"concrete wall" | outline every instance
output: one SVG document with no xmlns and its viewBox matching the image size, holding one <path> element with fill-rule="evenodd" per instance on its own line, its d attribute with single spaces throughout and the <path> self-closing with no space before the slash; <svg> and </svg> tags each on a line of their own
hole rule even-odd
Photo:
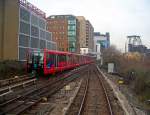
<svg viewBox="0 0 150 115">
<path fill-rule="evenodd" d="M 4 12 L 3 14 L 4 6 L 4 0 L 0 0 L 0 60 L 2 60 L 3 56 L 3 38 L 2 40 L 3 36 L 3 16 Z"/>
<path fill-rule="evenodd" d="M 18 58 L 18 39 L 19 23 L 19 4 L 18 0 L 5 0 L 4 11 L 4 26 L 3 30 L 4 28 L 4 32 L 3 49 L 3 59 L 12 59 L 17 60 Z"/>
</svg>

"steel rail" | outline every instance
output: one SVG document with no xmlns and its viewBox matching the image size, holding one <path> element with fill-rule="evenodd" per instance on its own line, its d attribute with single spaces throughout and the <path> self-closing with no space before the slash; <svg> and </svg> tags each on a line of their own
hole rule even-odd
<svg viewBox="0 0 150 115">
<path fill-rule="evenodd" d="M 99 74 L 101 74 L 103 76 L 99 71 L 98 67 L 96 67 L 97 68 L 97 71 L 96 73 L 98 77 L 103 89 L 103 91 L 104 91 L 105 97 L 107 101 L 107 104 L 108 104 L 108 109 L 109 109 L 110 115 L 115 115 L 113 114 L 112 106 L 111 106 L 110 100 L 109 98 L 105 87 L 102 81 L 101 78 Z M 98 73 L 97 72 L 98 72 Z M 99 74 L 98 74 L 99 73 Z"/>
<path fill-rule="evenodd" d="M 51 90 L 51 92 L 45 95 L 44 96 L 44 97 L 48 97 L 47 98 L 51 96 L 51 95 L 56 93 L 58 91 L 64 86 L 70 82 L 76 79 L 77 78 L 79 78 L 75 76 L 73 77 L 69 77 L 65 78 L 66 82 L 64 83 L 65 84 L 61 83 L 61 81 L 64 82 L 63 80 L 60 80 L 60 83 L 56 82 L 59 83 L 57 85 L 55 84 L 56 85 L 50 88 L 50 89 L 54 89 L 56 90 Z M 15 114 L 15 115 L 19 115 L 26 111 L 26 110 L 39 103 L 42 99 L 43 95 L 42 97 L 41 97 L 36 101 L 31 104 L 30 104 L 22 109 L 21 109 L 16 113 Z M 26 103 L 25 101 L 24 105 Z M 47 90 L 49 90 L 48 88 Z"/>
<path fill-rule="evenodd" d="M 129 103 L 134 113 L 134 115 L 137 115 L 137 113 L 134 107 L 131 103 Z M 104 74 L 102 73 L 98 67 L 97 65 L 97 69 L 100 74 L 104 77 Z"/>
<path fill-rule="evenodd" d="M 18 76 L 17 78 L 13 78 L 2 80 L 0 80 L 0 89 L 10 86 L 14 84 L 16 84 L 20 82 L 26 81 L 30 79 L 33 79 L 35 77 L 31 76 L 33 77 L 29 77 L 29 75 L 24 75 L 22 76 Z"/>
<path fill-rule="evenodd" d="M 23 112 L 27 109 L 31 107 L 40 101 L 41 101 L 42 98 L 39 99 L 26 107 L 21 110 L 20 110 L 15 114 L 19 114 Z M 30 95 L 34 92 L 32 92 L 24 96 L 20 96 L 15 99 L 12 99 L 12 101 L 9 101 L 7 104 L 7 102 L 3 104 L 0 105 L 3 106 L 4 106 L 14 101 L 16 101 L 21 98 L 23 97 L 27 97 L 25 96 Z M 73 71 L 73 72 L 68 74 L 68 75 L 69 76 L 65 75 L 66 77 L 67 78 L 62 78 L 58 80 L 53 82 L 53 84 L 57 83 L 58 81 L 62 81 L 64 79 L 69 78 L 70 75 L 71 77 L 71 75 L 76 73 L 80 71 L 78 69 L 77 71 Z M 43 88 L 45 88 L 49 86 L 49 85 L 53 85 L 52 84 L 51 82 L 50 84 L 48 84 L 41 88 L 34 90 L 37 91 L 38 91 L 42 89 Z M 7 113 L 14 109 L 15 109 L 15 107 L 11 109 L 5 112 Z M 19 105 L 19 106 L 25 104 L 26 103 L 24 100 L 24 102 Z M 45 92 L 48 91 L 47 89 Z M 76 76 L 75 78 L 77 78 Z M 58 89 L 57 88 L 57 90 L 58 90 Z M 53 91 L 53 93 L 54 93 L 54 92 Z"/>
<path fill-rule="evenodd" d="M 87 78 L 86 88 L 84 94 L 80 107 L 79 112 L 78 110 L 78 115 L 80 115 L 83 109 L 83 108 L 85 101 L 88 90 L 89 82 L 89 78 Z"/>
<path fill-rule="evenodd" d="M 65 77 L 68 77 L 73 74 L 79 72 L 80 69 L 76 70 L 74 70 L 68 73 L 62 74 L 64 75 L 57 76 L 57 78 L 60 78 L 58 80 L 54 81 L 43 86 L 33 90 L 24 94 L 25 95 L 20 95 L 12 99 L 0 104 L 0 107 L 2 107 L 8 104 L 13 102 L 14 101 L 19 100 L 17 99 L 24 98 L 26 96 L 30 95 L 34 92 L 37 92 L 44 88 L 56 83 L 61 80 L 65 79 Z M 82 69 L 82 68 L 81 67 L 81 69 Z M 84 68 L 83 67 L 83 69 L 84 69 Z"/>
<path fill-rule="evenodd" d="M 82 111 L 86 97 L 88 91 L 89 81 L 89 70 L 88 72 L 88 76 L 85 82 L 84 81 L 83 79 L 81 83 L 81 84 L 75 96 L 74 97 L 73 101 L 69 104 L 69 106 L 67 110 L 64 114 L 65 115 L 70 115 L 70 109 L 72 109 L 73 102 L 74 104 L 76 100 L 77 101 L 76 99 L 78 96 L 82 91 L 84 88 L 84 92 L 81 100 L 81 105 L 80 103 L 79 109 L 77 113 L 77 115 L 80 115 Z"/>
</svg>

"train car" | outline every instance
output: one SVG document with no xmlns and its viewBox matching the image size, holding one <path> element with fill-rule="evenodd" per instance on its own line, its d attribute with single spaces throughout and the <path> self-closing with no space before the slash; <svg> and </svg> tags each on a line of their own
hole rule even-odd
<svg viewBox="0 0 150 115">
<path fill-rule="evenodd" d="M 35 72 L 39 74 L 43 74 L 46 75 L 50 74 L 54 74 L 58 72 L 62 72 L 62 71 L 75 68 L 85 64 L 88 64 L 94 61 L 93 60 L 90 56 L 87 56 L 73 53 L 58 51 L 56 51 L 44 49 L 45 50 L 34 51 L 36 50 L 30 51 L 28 51 L 27 60 L 27 68 L 28 72 Z"/>
</svg>

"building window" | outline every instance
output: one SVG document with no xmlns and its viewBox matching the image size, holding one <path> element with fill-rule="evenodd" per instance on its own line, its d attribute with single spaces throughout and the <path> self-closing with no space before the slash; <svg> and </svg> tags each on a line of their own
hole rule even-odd
<svg viewBox="0 0 150 115">
<path fill-rule="evenodd" d="M 39 48 L 39 39 L 31 37 L 31 47 L 34 48 Z"/>
<path fill-rule="evenodd" d="M 30 12 L 23 8 L 20 8 L 20 19 L 25 21 L 30 22 Z"/>
<path fill-rule="evenodd" d="M 46 27 L 46 22 L 44 20 L 40 19 L 39 20 L 39 27 L 43 29 L 47 28 Z"/>
<path fill-rule="evenodd" d="M 76 30 L 76 26 L 68 26 L 68 30 Z"/>
<path fill-rule="evenodd" d="M 24 23 L 25 22 L 20 22 L 20 33 L 24 33 L 25 34 L 30 35 L 30 24 Z"/>
<path fill-rule="evenodd" d="M 25 48 L 19 47 L 19 60 L 26 60 L 26 56 L 28 48 Z"/>
<path fill-rule="evenodd" d="M 38 26 L 38 17 L 33 15 L 31 17 L 31 24 L 33 24 L 37 26 Z"/>
<path fill-rule="evenodd" d="M 47 42 L 47 49 L 51 50 L 52 49 L 52 45 L 51 42 Z"/>
<path fill-rule="evenodd" d="M 46 46 L 46 41 L 44 40 L 40 40 L 40 49 L 44 49 Z"/>
<path fill-rule="evenodd" d="M 74 36 L 70 36 L 68 39 L 71 41 L 74 41 L 76 38 Z"/>
<path fill-rule="evenodd" d="M 52 37 L 51 38 L 52 34 L 48 32 L 46 32 L 46 39 L 49 41 L 51 41 Z"/>
<path fill-rule="evenodd" d="M 45 31 L 41 30 L 40 31 L 40 37 L 41 39 L 45 39 L 46 38 Z"/>
<path fill-rule="evenodd" d="M 19 46 L 29 47 L 27 46 L 29 46 L 29 36 L 23 35 L 19 35 Z"/>
<path fill-rule="evenodd" d="M 76 35 L 75 31 L 68 31 L 68 35 L 71 36 L 75 36 Z"/>
<path fill-rule="evenodd" d="M 69 47 L 71 48 L 75 48 L 75 41 L 69 41 Z"/>
<path fill-rule="evenodd" d="M 76 24 L 76 20 L 68 20 L 68 24 Z"/>
<path fill-rule="evenodd" d="M 37 27 L 33 26 L 31 26 L 31 35 L 35 37 L 39 37 L 39 29 Z"/>
</svg>

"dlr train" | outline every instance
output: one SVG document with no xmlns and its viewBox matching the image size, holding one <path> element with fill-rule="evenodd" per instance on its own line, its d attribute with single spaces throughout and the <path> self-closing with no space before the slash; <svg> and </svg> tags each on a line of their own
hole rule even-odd
<svg viewBox="0 0 150 115">
<path fill-rule="evenodd" d="M 58 51 L 44 49 L 43 51 L 28 51 L 27 56 L 27 71 L 29 72 L 33 72 L 33 71 L 39 74 L 47 75 L 49 74 L 53 74 L 67 70 L 75 68 L 82 65 L 89 64 L 93 62 L 94 62 L 94 58 L 93 58 L 90 56 L 83 55 L 74 53 Z"/>
</svg>

